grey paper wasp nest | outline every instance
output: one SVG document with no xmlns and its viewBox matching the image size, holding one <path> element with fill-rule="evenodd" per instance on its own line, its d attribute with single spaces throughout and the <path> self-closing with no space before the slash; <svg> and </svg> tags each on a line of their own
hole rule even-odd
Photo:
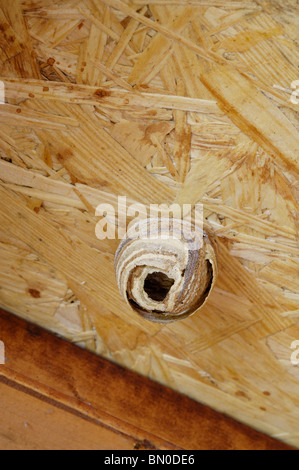
<svg viewBox="0 0 299 470">
<path fill-rule="evenodd" d="M 116 254 L 115 264 L 116 276 L 121 294 L 134 311 L 148 320 L 161 323 L 169 322 L 183 319 L 197 311 L 206 302 L 215 283 L 217 273 L 216 244 L 214 237 L 205 231 L 179 220 L 173 219 L 165 225 L 162 220 L 147 219 L 137 223 L 128 231 L 126 239 L 122 241 Z"/>
</svg>

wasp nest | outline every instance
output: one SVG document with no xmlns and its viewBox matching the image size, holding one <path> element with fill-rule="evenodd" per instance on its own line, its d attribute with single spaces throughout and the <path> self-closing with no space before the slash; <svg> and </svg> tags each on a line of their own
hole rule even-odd
<svg viewBox="0 0 299 470">
<path fill-rule="evenodd" d="M 195 312 L 204 305 L 214 285 L 217 273 L 216 250 L 216 244 L 214 238 L 205 231 L 179 220 L 172 220 L 167 226 L 160 220 L 147 219 L 139 222 L 128 231 L 126 239 L 121 243 L 116 254 L 115 266 L 118 285 L 122 295 L 133 310 L 148 320 L 162 323 L 184 319 Z"/>
</svg>

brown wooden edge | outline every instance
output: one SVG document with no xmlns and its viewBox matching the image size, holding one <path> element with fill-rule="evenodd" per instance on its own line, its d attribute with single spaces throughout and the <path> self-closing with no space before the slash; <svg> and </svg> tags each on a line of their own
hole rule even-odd
<svg viewBox="0 0 299 470">
<path fill-rule="evenodd" d="M 93 423 L 128 439 L 129 448 L 155 449 L 214 450 L 292 450 L 288 446 L 192 400 L 185 396 L 104 359 L 94 355 L 10 314 L 0 310 L 0 339 L 5 345 L 6 365 L 0 365 L 0 382 L 40 401 L 47 402 L 54 407 Z M 105 443 L 102 442 L 100 448 L 105 448 Z"/>
</svg>

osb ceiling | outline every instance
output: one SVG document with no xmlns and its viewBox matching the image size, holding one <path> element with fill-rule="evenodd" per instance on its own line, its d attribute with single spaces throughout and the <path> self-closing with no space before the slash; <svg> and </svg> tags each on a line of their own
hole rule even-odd
<svg viewBox="0 0 299 470">
<path fill-rule="evenodd" d="M 1 306 L 101 355 L 154 379 L 289 443 L 299 445 L 299 368 L 291 363 L 292 343 L 299 339 L 298 270 L 298 219 L 299 98 L 293 85 L 298 79 L 298 6 L 296 1 L 152 0 L 86 0 L 82 1 L 0 0 L 0 78 L 5 88 L 5 104 L 0 104 L 0 302 Z M 139 317 L 127 307 L 119 294 L 114 275 L 114 255 L 118 244 L 116 240 L 97 240 L 95 209 L 100 202 L 116 204 L 118 195 L 146 204 L 164 201 L 204 205 L 206 221 L 215 232 L 219 246 L 219 277 L 210 299 L 202 310 L 186 320 L 168 325 L 153 324 Z"/>
</svg>

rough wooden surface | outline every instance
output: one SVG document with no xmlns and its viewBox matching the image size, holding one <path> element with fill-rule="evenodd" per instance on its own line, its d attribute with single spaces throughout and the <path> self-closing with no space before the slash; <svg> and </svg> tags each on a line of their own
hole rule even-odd
<svg viewBox="0 0 299 470">
<path fill-rule="evenodd" d="M 212 410 L 182 395 L 77 347 L 7 313 L 0 311 L 0 325 L 1 337 L 5 344 L 5 365 L 0 366 L 1 411 L 0 418 L 0 449 L 78 450 L 83 449 L 127 450 L 142 449 L 193 450 L 197 449 L 232 450 L 290 450 L 288 446 Z"/>
<path fill-rule="evenodd" d="M 12 386 L 10 382 L 0 382 L 1 403 L 0 434 L 0 450 L 112 450 L 116 449 L 123 450 L 132 450 L 136 441 L 104 427 L 87 421 L 78 416 L 73 415 L 50 403 L 45 402 L 27 393 Z"/>
<path fill-rule="evenodd" d="M 299 367 L 291 364 L 292 342 L 299 339 L 298 268 L 298 154 L 299 142 L 298 105 L 291 102 L 292 83 L 298 79 L 298 6 L 295 0 L 252 1 L 112 0 L 94 1 L 0 0 L 0 79 L 5 84 L 6 104 L 0 106 L 0 304 L 7 309 L 130 369 L 137 371 L 256 428 L 298 446 Z M 213 228 L 219 240 L 219 279 L 208 303 L 198 315 L 174 325 L 155 325 L 137 317 L 121 300 L 115 281 L 112 261 L 119 242 L 95 238 L 95 209 L 100 202 L 116 203 L 118 194 L 142 203 L 175 201 L 182 203 L 204 203 L 206 220 Z"/>
</svg>

